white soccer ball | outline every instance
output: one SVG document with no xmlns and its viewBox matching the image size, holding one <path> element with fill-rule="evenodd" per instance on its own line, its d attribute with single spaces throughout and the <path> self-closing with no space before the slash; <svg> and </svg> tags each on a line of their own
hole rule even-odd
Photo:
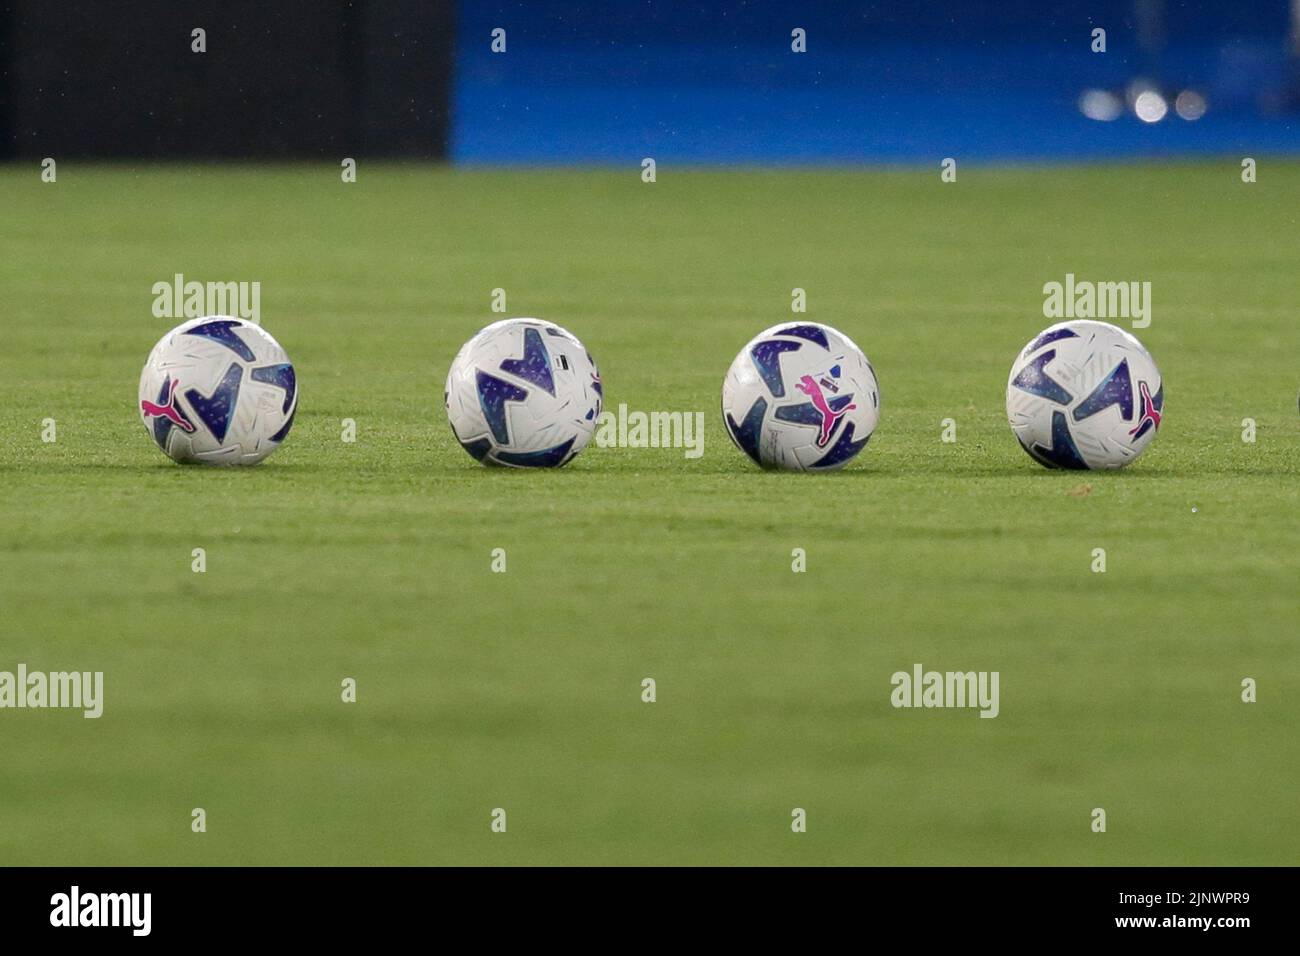
<svg viewBox="0 0 1300 956">
<path fill-rule="evenodd" d="M 1162 420 L 1164 397 L 1161 376 L 1150 354 L 1133 335 L 1113 325 L 1099 321 L 1079 320 L 1058 323 L 1043 331 L 1022 350 L 1010 370 L 1006 396 L 1007 418 L 1020 444 L 1033 457 L 1048 468 L 1083 469 L 1118 468 L 1134 461 L 1155 436 Z"/>
<path fill-rule="evenodd" d="M 283 442 L 293 423 L 298 400 L 295 371 L 282 347 L 263 328 L 241 319 L 217 315 L 191 319 L 169 332 L 156 344 L 142 371 L 139 388 L 139 406 L 142 422 L 160 448 L 176 462 L 239 465 L 259 463 Z"/>
<path fill-rule="evenodd" d="M 463 346 L 451 364 L 446 383 L 445 406 L 454 435 L 467 453 L 484 464 L 518 467 L 559 467 L 574 458 L 589 442 L 602 409 L 603 393 L 601 380 L 592 356 L 577 338 L 558 325 L 535 318 L 517 318 L 498 321 L 484 328 Z"/>
<path fill-rule="evenodd" d="M 737 446 L 763 467 L 808 471 L 825 471 L 840 468 L 860 452 L 878 424 L 880 397 L 875 371 L 862 351 L 848 338 L 829 326 L 808 322 L 789 322 L 771 327 L 752 339 L 735 358 L 723 382 L 722 407 L 728 431 Z"/>
</svg>

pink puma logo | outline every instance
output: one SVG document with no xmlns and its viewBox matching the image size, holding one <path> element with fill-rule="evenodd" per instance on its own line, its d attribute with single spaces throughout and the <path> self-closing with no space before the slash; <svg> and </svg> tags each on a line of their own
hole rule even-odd
<svg viewBox="0 0 1300 956">
<path fill-rule="evenodd" d="M 796 385 L 797 389 L 810 397 L 812 403 L 821 416 L 820 433 L 816 443 L 819 448 L 827 446 L 840 419 L 849 411 L 857 408 L 856 404 L 849 403 L 837 410 L 832 409 L 824 395 L 819 384 L 809 375 L 804 375 Z"/>
<path fill-rule="evenodd" d="M 1142 406 L 1141 414 L 1137 425 L 1129 432 L 1130 436 L 1136 437 L 1145 432 L 1148 426 L 1154 426 L 1157 430 L 1160 425 L 1162 417 L 1161 411 L 1156 410 L 1147 382 L 1143 381 L 1139 383 Z"/>
<path fill-rule="evenodd" d="M 141 400 L 141 408 L 145 415 L 151 418 L 165 418 L 186 432 L 191 433 L 195 431 L 195 426 L 184 417 L 175 403 L 176 393 L 179 384 L 178 380 L 169 380 L 164 384 L 165 394 L 165 404 L 156 404 L 147 400 Z"/>
</svg>

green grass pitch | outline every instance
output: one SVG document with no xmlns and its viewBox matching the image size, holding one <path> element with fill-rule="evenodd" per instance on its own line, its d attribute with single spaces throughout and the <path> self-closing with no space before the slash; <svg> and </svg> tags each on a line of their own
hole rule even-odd
<svg viewBox="0 0 1300 956">
<path fill-rule="evenodd" d="M 653 185 L 626 171 L 470 171 L 364 164 L 354 185 L 332 167 L 60 165 L 55 185 L 30 166 L 0 168 L 2 341 L 0 365 L 0 669 L 104 670 L 105 715 L 96 722 L 71 711 L 0 710 L 0 861 L 16 864 L 1058 864 L 1290 864 L 1300 855 L 1300 665 L 1296 200 L 1300 166 L 1264 161 L 1252 186 L 1230 162 L 1045 169 L 964 169 L 951 185 L 933 171 L 660 171 Z M 443 377 L 460 343 L 491 320 L 490 290 L 501 287 L 511 315 L 537 315 L 571 328 L 597 357 L 610 406 L 707 412 L 706 453 L 590 447 L 568 467 L 548 474 L 485 470 L 455 445 L 441 408 Z M 1140 333 L 1166 380 L 1166 422 L 1145 455 L 1124 473 L 1049 473 L 1022 453 L 1006 424 L 1002 399 L 1011 359 L 1044 326 L 1042 285 L 1065 277 L 1152 281 L 1153 325 Z M 262 323 L 286 346 L 298 370 L 302 404 L 290 441 L 259 468 L 227 471 L 173 466 L 149 440 L 134 410 L 139 367 L 170 321 L 153 318 L 151 285 L 174 276 L 262 282 Z M 791 288 L 807 289 L 809 319 L 838 327 L 863 346 L 881 378 L 883 419 L 869 447 L 843 474 L 763 474 L 729 443 L 717 407 L 722 376 L 736 352 L 759 329 L 789 318 Z M 919 662 L 938 670 L 999 670 L 1002 713 L 891 708 L 889 675 Z M 358 703 L 340 702 L 342 678 L 358 680 Z M 1242 678 L 1258 680 L 1258 703 L 1240 701 Z M 806 548 L 808 573 L 791 573 L 791 549 Z M 491 549 L 506 549 L 508 572 L 490 572 Z M 190 572 L 194 547 L 207 549 L 207 573 Z M 807 810 L 807 833 L 790 832 L 794 807 Z M 657 703 L 641 703 L 644 677 L 657 680 Z M 190 832 L 194 807 L 207 811 L 207 833 Z M 1090 571 L 1095 547 L 1107 549 L 1107 573 Z M 1107 810 L 1107 833 L 1091 832 L 1094 807 Z M 506 834 L 489 829 L 496 807 L 508 811 Z M 341 442 L 342 419 L 356 419 L 357 442 Z M 57 442 L 40 441 L 44 418 L 57 420 Z M 939 440 L 947 417 L 957 420 L 957 443 Z M 1245 417 L 1257 421 L 1257 442 L 1241 441 Z"/>
</svg>

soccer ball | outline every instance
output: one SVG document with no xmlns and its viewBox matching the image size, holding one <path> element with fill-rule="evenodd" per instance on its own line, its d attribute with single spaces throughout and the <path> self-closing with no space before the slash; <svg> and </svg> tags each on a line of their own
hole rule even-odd
<svg viewBox="0 0 1300 956">
<path fill-rule="evenodd" d="M 176 462 L 247 466 L 262 461 L 283 442 L 293 424 L 297 403 L 296 375 L 286 353 L 271 335 L 247 320 L 217 315 L 190 320 L 170 331 L 156 344 L 142 371 L 139 388 L 139 406 L 142 422 L 160 448 Z"/>
<path fill-rule="evenodd" d="M 447 414 L 454 434 L 467 453 L 484 464 L 518 467 L 559 467 L 574 458 L 589 442 L 602 409 L 603 393 L 601 380 L 592 356 L 577 338 L 558 325 L 535 318 L 517 318 L 498 321 L 481 330 L 462 347 L 449 369 L 444 396 Z"/>
<path fill-rule="evenodd" d="M 1010 370 L 1005 403 L 1009 422 L 1023 449 L 1048 468 L 1081 469 L 1119 468 L 1135 460 L 1154 437 L 1162 421 L 1164 397 L 1161 376 L 1150 354 L 1133 335 L 1109 323 L 1085 320 L 1061 322 L 1043 331 L 1024 348 Z"/>
<path fill-rule="evenodd" d="M 760 333 L 741 350 L 724 379 L 721 404 L 728 431 L 735 444 L 761 467 L 821 472 L 842 467 L 862 450 L 877 425 L 879 414 L 879 390 L 874 370 L 862 351 L 849 338 L 824 324 L 794 322 L 774 326 Z"/>
</svg>

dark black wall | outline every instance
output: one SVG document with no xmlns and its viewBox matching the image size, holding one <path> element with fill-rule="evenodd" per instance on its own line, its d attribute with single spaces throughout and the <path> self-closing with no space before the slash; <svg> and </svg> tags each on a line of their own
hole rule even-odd
<svg viewBox="0 0 1300 956">
<path fill-rule="evenodd" d="M 450 0 L 130 0 L 118 2 L 79 0 L 0 0 L 0 155 L 14 157 L 240 158 L 377 156 L 444 157 L 448 138 L 454 3 Z M 192 53 L 191 31 L 198 26 L 207 30 L 207 53 Z"/>
</svg>

